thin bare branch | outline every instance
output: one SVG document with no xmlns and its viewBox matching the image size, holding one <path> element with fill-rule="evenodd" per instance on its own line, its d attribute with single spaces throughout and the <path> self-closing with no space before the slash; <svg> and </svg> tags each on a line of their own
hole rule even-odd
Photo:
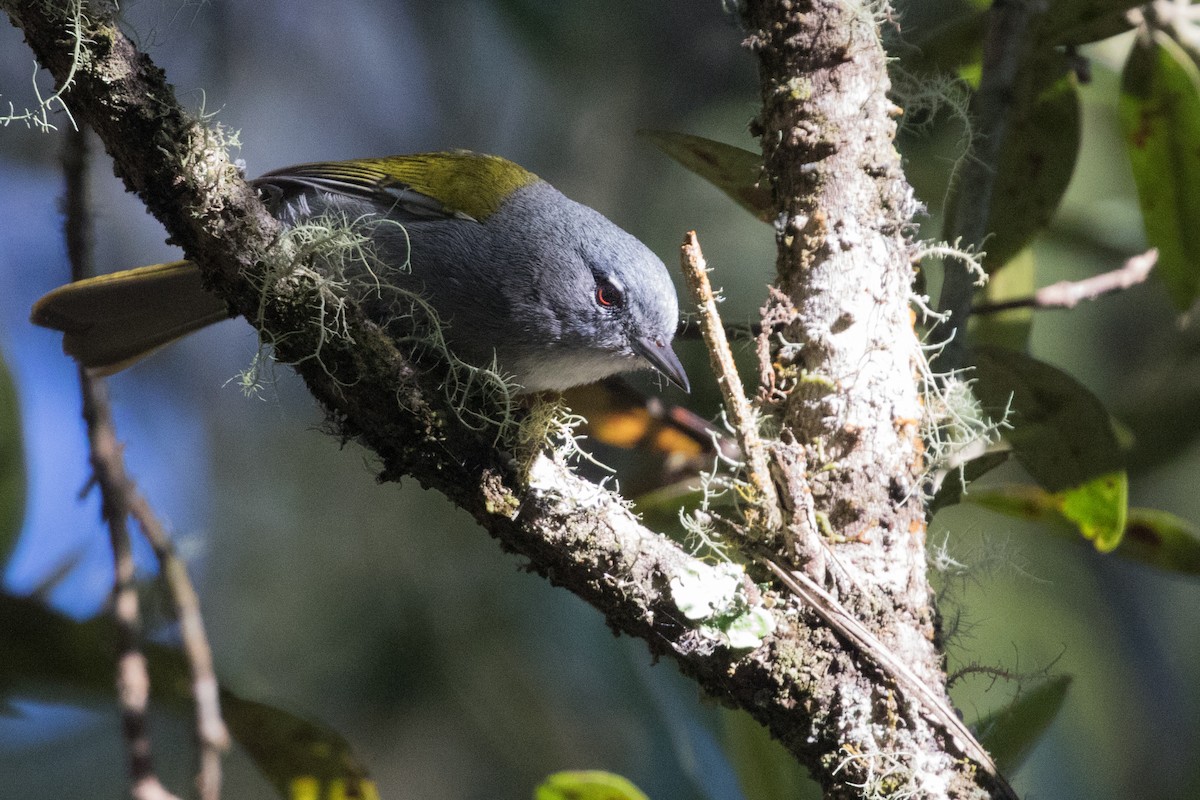
<svg viewBox="0 0 1200 800">
<path fill-rule="evenodd" d="M 229 748 L 230 736 L 220 711 L 219 688 L 213 664 L 212 654 L 200 610 L 199 598 L 189 577 L 185 563 L 179 557 L 163 525 L 144 496 L 131 485 L 128 500 L 129 510 L 153 548 L 159 563 L 160 577 L 166 587 L 179 628 L 183 651 L 189 667 L 195 710 L 195 729 L 199 751 L 196 784 L 200 800 L 217 800 L 220 795 L 222 777 L 221 756 Z"/>
<path fill-rule="evenodd" d="M 132 796 L 138 800 L 155 800 L 172 797 L 155 775 L 146 715 L 150 686 L 145 656 L 140 650 L 142 624 L 135 578 L 135 568 L 127 523 L 130 482 L 125 472 L 120 444 L 116 436 L 106 389 L 102 380 L 92 377 L 81 367 L 79 371 L 83 400 L 83 415 L 87 428 L 93 481 L 101 493 L 102 516 L 108 528 L 114 559 L 113 616 L 117 629 L 118 649 L 116 667 L 117 696 L 128 757 Z M 66 180 L 65 231 L 73 279 L 81 279 L 91 273 L 90 216 L 87 200 L 87 146 L 85 129 L 67 131 L 67 143 L 63 161 Z"/>
<path fill-rule="evenodd" d="M 1038 310 L 1074 308 L 1080 301 L 1093 300 L 1111 293 L 1128 289 L 1142 283 L 1148 278 L 1158 260 L 1158 250 L 1152 248 L 1146 252 L 1129 258 L 1120 268 L 1077 281 L 1060 281 L 1037 290 L 1034 294 L 1027 297 L 976 305 L 972 312 L 977 315 L 997 313 L 1013 309 L 1030 308 Z"/>
<path fill-rule="evenodd" d="M 145 656 L 140 649 L 142 624 L 135 578 L 135 568 L 127 525 L 129 481 L 124 470 L 121 448 L 113 426 L 106 389 L 101 379 L 94 378 L 81 368 L 79 372 L 83 395 L 83 416 L 87 425 L 92 471 L 101 495 L 103 517 L 108 527 L 114 558 L 113 616 L 117 631 L 117 695 L 128 756 L 132 796 L 137 800 L 156 800 L 173 797 L 161 784 L 155 773 L 147 721 L 147 713 L 150 684 Z"/>
<path fill-rule="evenodd" d="M 117 689 L 130 766 L 131 795 L 139 800 L 165 800 L 172 797 L 154 773 L 150 739 L 146 722 L 150 682 L 145 658 L 140 649 L 142 624 L 135 580 L 135 571 L 127 521 L 135 503 L 143 516 L 154 517 L 126 472 L 103 380 L 79 369 L 83 402 L 83 414 L 88 430 L 93 482 L 101 491 L 103 515 L 108 526 L 114 558 L 113 612 L 118 631 Z M 66 186 L 64 229 L 73 281 L 92 276 L 92 229 L 88 189 L 88 128 L 68 129 L 63 159 Z M 218 763 L 200 771 L 211 789 L 201 793 L 202 800 L 217 800 L 220 783 Z M 182 565 L 177 565 L 187 589 L 191 588 Z M 173 590 L 178 587 L 178 579 L 168 582 Z M 159 527 L 157 535 L 165 542 L 166 536 Z M 207 666 L 211 675 L 211 658 Z"/>
<path fill-rule="evenodd" d="M 708 278 L 708 269 L 694 231 L 688 231 L 681 249 L 681 263 L 683 272 L 699 313 L 700 323 L 714 373 L 721 392 L 727 417 L 736 434 L 747 465 L 748 476 L 756 495 L 754 505 L 761 518 L 748 520 L 753 528 L 777 531 L 783 527 L 783 517 L 778 495 L 770 473 L 768 452 L 758 433 L 758 416 L 751 407 L 737 371 L 717 308 L 717 303 Z"/>
</svg>

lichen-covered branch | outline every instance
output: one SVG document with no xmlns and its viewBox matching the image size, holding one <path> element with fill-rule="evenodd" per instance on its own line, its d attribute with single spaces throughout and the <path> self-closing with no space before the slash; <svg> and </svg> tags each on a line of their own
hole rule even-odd
<svg viewBox="0 0 1200 800">
<path fill-rule="evenodd" d="M 817 516 L 826 521 L 830 547 L 844 577 L 835 582 L 840 601 L 947 706 L 933 595 L 926 578 L 925 509 L 920 486 L 923 469 L 918 376 L 923 357 L 910 314 L 912 216 L 917 209 L 894 146 L 896 108 L 888 99 L 889 82 L 878 28 L 887 9 L 851 0 L 746 0 L 747 45 L 758 58 L 764 108 L 756 124 L 777 209 L 778 283 L 784 294 L 774 298 L 766 313 L 788 323 L 773 343 L 763 400 L 785 434 L 778 448 L 789 463 L 806 464 Z M 960 759 L 955 746 L 911 700 L 900 709 L 885 701 L 891 688 L 849 651 L 833 651 L 825 680 L 810 699 L 812 739 L 808 763 L 831 797 L 858 797 L 865 788 L 915 791 L 921 797 L 1011 797 L 1011 791 L 987 764 Z"/>
</svg>

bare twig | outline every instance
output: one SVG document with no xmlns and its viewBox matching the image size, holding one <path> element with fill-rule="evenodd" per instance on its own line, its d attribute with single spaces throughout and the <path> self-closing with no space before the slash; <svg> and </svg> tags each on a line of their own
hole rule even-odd
<svg viewBox="0 0 1200 800">
<path fill-rule="evenodd" d="M 756 495 L 756 507 L 761 518 L 750 522 L 771 531 L 779 531 L 784 522 L 776 488 L 770 474 L 767 450 L 758 433 L 757 416 L 749 404 L 728 344 L 707 274 L 707 266 L 694 231 L 688 231 L 681 249 L 681 263 L 685 278 L 698 308 L 701 327 L 714 373 L 721 391 L 727 417 L 735 431 L 746 463 L 750 481 Z"/>
<path fill-rule="evenodd" d="M 1078 281 L 1061 281 L 1039 289 L 1027 297 L 977 305 L 971 313 L 978 314 L 988 314 L 1022 308 L 1045 309 L 1071 309 L 1084 300 L 1094 300 L 1104 295 L 1130 288 L 1145 281 L 1157 263 L 1158 251 L 1152 248 L 1146 252 L 1129 258 L 1120 268 Z"/>
<path fill-rule="evenodd" d="M 195 721 L 198 749 L 197 789 L 201 800 L 215 800 L 219 797 L 222 777 L 221 756 L 228 748 L 230 737 L 220 711 L 219 688 L 213 665 L 212 655 L 200 610 L 199 600 L 184 563 L 179 557 L 161 522 L 146 499 L 131 483 L 127 500 L 130 514 L 135 518 L 157 556 L 161 576 L 172 602 L 174 615 L 178 622 L 182 646 L 189 668 L 195 705 Z"/>
<path fill-rule="evenodd" d="M 154 770 L 147 718 L 150 683 L 145 657 L 140 648 L 142 623 L 135 579 L 135 568 L 127 523 L 133 486 L 124 469 L 122 448 L 116 436 L 105 384 L 80 367 L 79 371 L 93 478 L 101 493 L 102 515 L 108 527 L 114 559 L 113 612 L 118 642 L 116 685 L 123 732 L 129 759 L 131 795 L 136 800 L 169 800 L 175 797 L 160 782 Z M 69 129 L 63 162 L 66 181 L 65 232 L 73 279 L 78 280 L 91 274 L 91 228 L 87 194 L 87 129 Z"/>
<path fill-rule="evenodd" d="M 124 470 L 121 448 L 112 421 L 106 388 L 102 379 L 92 377 L 81 367 L 79 371 L 83 397 L 83 415 L 88 431 L 91 468 L 101 495 L 102 515 L 108 527 L 114 558 L 113 616 L 116 624 L 118 649 L 116 685 L 123 732 L 128 753 L 132 797 L 136 800 L 173 800 L 174 796 L 160 782 L 154 770 L 151 744 L 147 723 L 147 713 L 150 684 L 145 656 L 140 650 L 141 618 L 135 579 L 135 568 L 127 525 L 129 480 Z"/>
</svg>

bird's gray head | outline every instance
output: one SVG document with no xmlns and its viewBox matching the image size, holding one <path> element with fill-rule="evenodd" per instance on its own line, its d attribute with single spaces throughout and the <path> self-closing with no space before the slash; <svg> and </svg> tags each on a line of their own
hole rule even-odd
<svg viewBox="0 0 1200 800">
<path fill-rule="evenodd" d="M 493 252 L 505 278 L 495 289 L 502 295 L 514 327 L 495 342 L 497 356 L 527 390 L 560 389 L 590 383 L 619 372 L 651 367 L 688 392 L 688 379 L 671 346 L 678 320 L 678 300 L 664 263 L 641 242 L 592 209 L 570 200 L 541 181 L 517 190 L 485 224 L 492 232 Z"/>
</svg>

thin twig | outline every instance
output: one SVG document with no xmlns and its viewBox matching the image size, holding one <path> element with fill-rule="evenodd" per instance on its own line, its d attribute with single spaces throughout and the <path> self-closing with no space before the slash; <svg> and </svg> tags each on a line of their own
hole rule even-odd
<svg viewBox="0 0 1200 800">
<path fill-rule="evenodd" d="M 757 508 L 762 517 L 758 522 L 767 530 L 776 531 L 782 529 L 783 517 L 777 492 L 770 473 L 767 451 L 757 432 L 757 418 L 748 401 L 734 362 L 707 275 L 707 266 L 694 231 L 688 231 L 681 249 L 681 266 L 699 313 L 701 327 L 709 354 L 712 367 L 720 388 L 727 416 L 735 431 L 746 461 L 751 484 L 757 494 Z"/>
<path fill-rule="evenodd" d="M 946 733 L 954 746 L 962 755 L 977 763 L 991 778 L 1006 800 L 1017 800 L 1017 795 L 1002 775 L 990 755 L 944 699 L 940 697 L 903 662 L 892 653 L 872 632 L 810 578 L 801 572 L 786 570 L 770 560 L 766 560 L 766 565 L 786 587 L 816 612 L 818 616 L 836 632 L 851 643 L 857 651 L 874 661 L 905 695 L 917 700 L 927 719 Z"/>
<path fill-rule="evenodd" d="M 150 685 L 146 659 L 140 648 L 142 622 L 135 578 L 135 567 L 127 522 L 132 483 L 125 472 L 121 445 L 117 438 L 105 384 L 80 367 L 79 372 L 82 394 L 82 413 L 87 429 L 93 478 L 101 493 L 102 515 L 108 528 L 114 559 L 113 616 L 117 631 L 116 687 L 129 763 L 131 795 L 136 800 L 174 800 L 174 796 L 160 782 L 155 772 L 147 723 L 147 713 Z M 63 163 L 66 180 L 65 232 L 73 279 L 79 280 L 91 273 L 90 216 L 87 200 L 87 154 L 86 129 L 68 131 Z"/>
<path fill-rule="evenodd" d="M 114 558 L 113 615 L 117 630 L 117 693 L 123 733 L 129 758 L 131 796 L 137 800 L 174 800 L 174 796 L 160 782 L 154 770 L 151 743 L 147 723 L 147 711 L 150 685 L 146 659 L 140 649 L 141 617 L 135 579 L 135 568 L 127 525 L 129 481 L 123 466 L 122 450 L 113 424 L 104 380 L 91 376 L 82 366 L 79 370 L 83 396 L 83 414 L 88 432 L 91 465 L 95 481 L 101 493 L 102 516 L 108 526 Z"/>
<path fill-rule="evenodd" d="M 167 588 L 179 626 L 183 650 L 189 666 L 195 709 L 196 733 L 199 751 L 196 783 L 200 800 L 215 800 L 219 799 L 222 776 L 221 755 L 228 749 L 230 738 L 220 710 L 218 683 L 213 666 L 212 654 L 200 611 L 199 598 L 189 577 L 184 563 L 178 556 L 164 527 L 143 495 L 131 483 L 128 499 L 129 510 L 153 548 L 159 562 L 161 579 Z"/>
<path fill-rule="evenodd" d="M 1078 281 L 1061 281 L 1039 289 L 1031 296 L 977 305 L 972 312 L 977 315 L 994 313 L 1021 308 L 1046 309 L 1071 309 L 1084 300 L 1094 300 L 1104 295 L 1130 288 L 1145 281 L 1157 263 L 1158 251 L 1152 248 L 1146 252 L 1129 258 L 1120 268 Z"/>
</svg>

